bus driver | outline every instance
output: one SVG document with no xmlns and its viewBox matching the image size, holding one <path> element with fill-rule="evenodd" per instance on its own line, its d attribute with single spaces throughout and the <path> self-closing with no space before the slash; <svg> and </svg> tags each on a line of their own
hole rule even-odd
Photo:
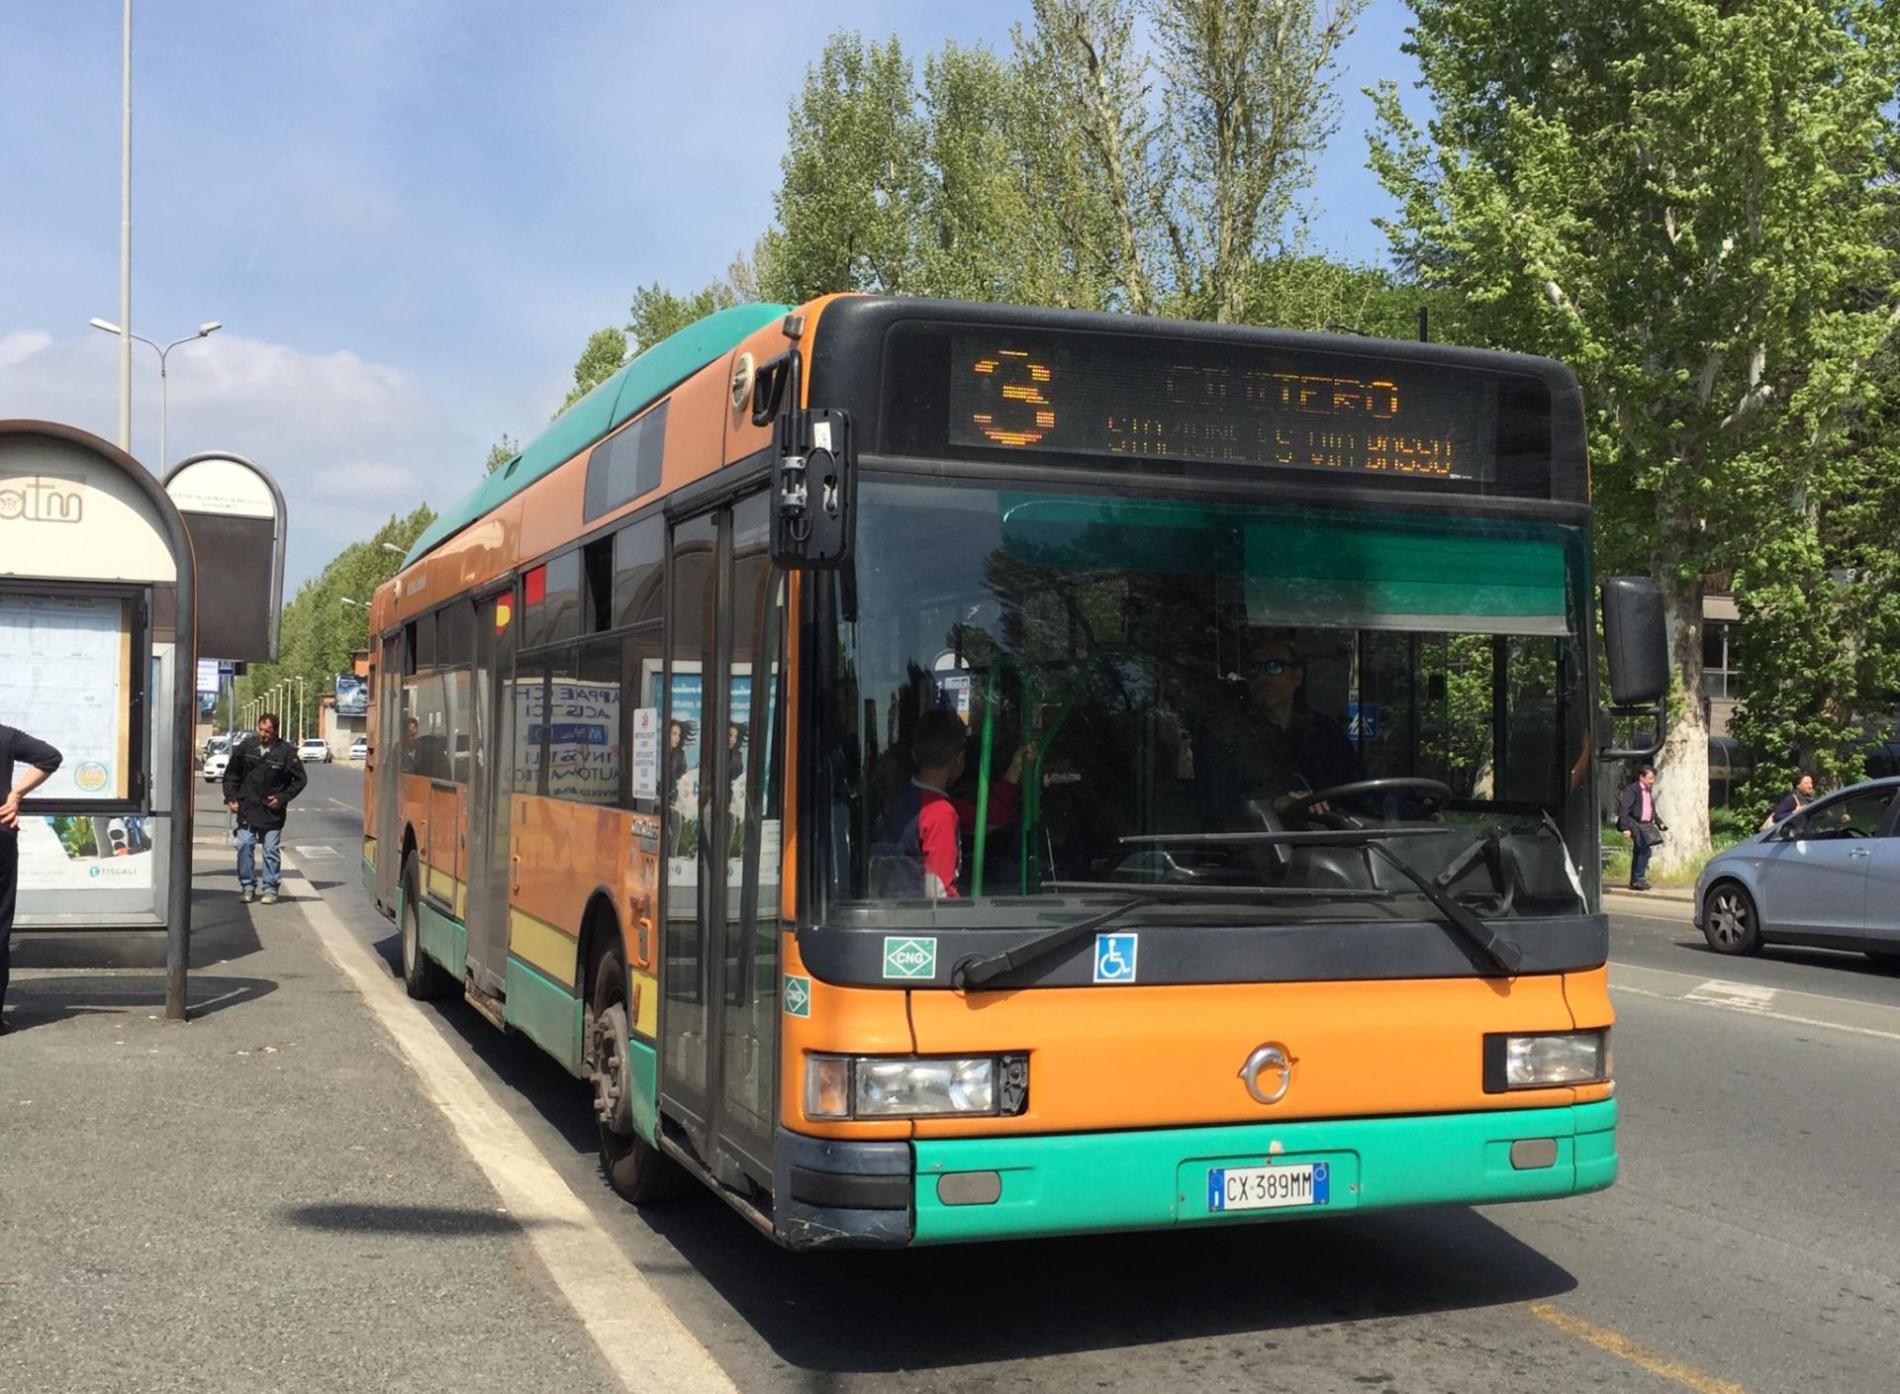
<svg viewBox="0 0 1900 1394">
<path fill-rule="evenodd" d="M 1208 722 L 1208 760 L 1201 762 L 1214 806 L 1230 817 L 1251 798 L 1277 799 L 1330 789 L 1360 779 L 1358 762 L 1343 727 L 1304 702 L 1306 665 L 1287 631 L 1253 627 L 1245 631 L 1241 645 L 1243 693 Z"/>
</svg>

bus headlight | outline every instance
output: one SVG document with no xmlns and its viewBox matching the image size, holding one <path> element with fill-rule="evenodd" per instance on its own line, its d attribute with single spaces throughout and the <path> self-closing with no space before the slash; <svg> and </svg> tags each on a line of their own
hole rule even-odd
<svg viewBox="0 0 1900 1394">
<path fill-rule="evenodd" d="M 1488 1035 L 1484 1038 L 1483 1087 L 1488 1092 L 1598 1083 L 1610 1078 L 1612 1063 L 1608 1028 L 1580 1032 Z"/>
<path fill-rule="evenodd" d="M 1022 1113 L 1027 1095 L 1027 1057 L 1020 1055 L 968 1057 L 860 1057 L 809 1055 L 805 1066 L 805 1115 L 815 1119 L 880 1118 L 944 1116 L 1011 1116 Z"/>
</svg>

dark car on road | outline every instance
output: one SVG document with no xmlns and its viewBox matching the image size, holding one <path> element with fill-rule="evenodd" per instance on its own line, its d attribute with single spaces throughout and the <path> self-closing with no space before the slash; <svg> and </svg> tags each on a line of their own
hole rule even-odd
<svg viewBox="0 0 1900 1394">
<path fill-rule="evenodd" d="M 1900 816 L 1900 777 L 1861 782 L 1816 800 L 1778 824 L 1714 856 L 1703 870 L 1696 887 L 1696 922 L 1712 948 L 1724 954 L 1754 954 L 1767 942 L 1861 951 L 1884 962 L 1900 965 Z"/>
</svg>

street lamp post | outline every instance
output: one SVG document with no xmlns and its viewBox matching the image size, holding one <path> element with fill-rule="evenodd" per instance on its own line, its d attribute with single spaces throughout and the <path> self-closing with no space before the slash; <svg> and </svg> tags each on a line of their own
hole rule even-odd
<svg viewBox="0 0 1900 1394">
<path fill-rule="evenodd" d="M 300 745 L 307 735 L 306 724 L 307 711 L 305 701 L 305 676 L 299 673 L 294 679 L 296 686 L 296 701 L 298 741 Z"/>
<path fill-rule="evenodd" d="M 129 340 L 136 340 L 153 348 L 159 355 L 161 379 L 161 439 L 158 474 L 163 477 L 167 458 L 168 389 L 167 356 L 173 348 L 208 336 L 222 327 L 221 322 L 211 321 L 201 324 L 195 332 L 162 347 L 153 341 L 140 335 L 126 333 L 119 325 L 95 316 L 89 321 L 93 327 Z"/>
</svg>

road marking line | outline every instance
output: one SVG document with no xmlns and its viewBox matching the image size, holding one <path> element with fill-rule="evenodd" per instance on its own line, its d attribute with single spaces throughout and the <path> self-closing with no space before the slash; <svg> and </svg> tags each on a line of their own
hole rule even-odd
<svg viewBox="0 0 1900 1394">
<path fill-rule="evenodd" d="M 1900 1041 L 1900 1032 L 1883 1030 L 1840 1023 L 1775 1011 L 1748 1009 L 1745 1014 L 1785 1023 L 1820 1028 L 1885 1040 Z M 1694 1005 L 1714 1006 L 1720 1009 L 1736 1010 L 1726 1004 L 1624 985 L 1613 985 L 1610 990 L 1659 1000 L 1684 1002 Z M 1845 1001 L 1853 999 L 1834 999 Z"/>
<path fill-rule="evenodd" d="M 333 848 L 319 845 L 299 844 L 294 847 L 296 855 L 320 858 L 339 856 L 338 852 Z"/>
<path fill-rule="evenodd" d="M 1577 1339 L 1700 1394 L 1747 1394 L 1741 1384 L 1719 1378 L 1685 1362 L 1674 1360 L 1617 1332 L 1563 1311 L 1551 1303 L 1531 1303 L 1528 1309 L 1534 1317 Z"/>
<path fill-rule="evenodd" d="M 326 956 L 349 979 L 499 1196 L 598 1348 L 604 1361 L 627 1389 L 737 1394 L 737 1388 L 700 1341 L 686 1327 L 522 1130 L 405 994 L 384 963 L 319 896 L 298 896 L 297 902 Z M 287 860 L 286 871 L 301 875 Z"/>
<path fill-rule="evenodd" d="M 1702 1002 L 1753 1011 L 1766 1011 L 1776 996 L 1777 989 L 1759 985 L 1721 980 L 1707 980 L 1685 995 L 1684 1001 Z"/>
</svg>

